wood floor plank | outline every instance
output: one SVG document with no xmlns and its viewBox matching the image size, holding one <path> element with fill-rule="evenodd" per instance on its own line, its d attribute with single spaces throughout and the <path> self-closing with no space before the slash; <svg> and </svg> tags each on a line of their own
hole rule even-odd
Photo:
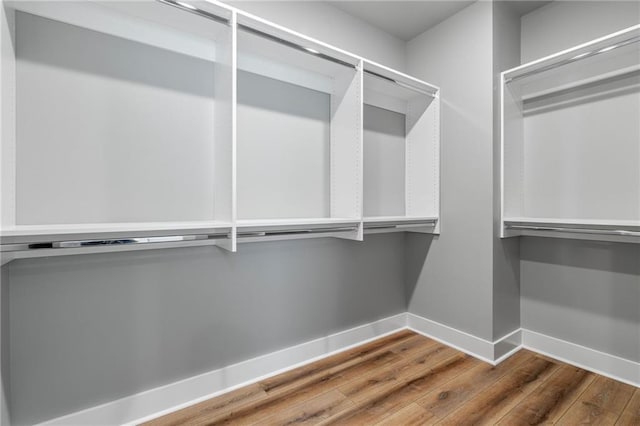
<svg viewBox="0 0 640 426">
<path fill-rule="evenodd" d="M 615 426 L 623 426 L 640 425 L 640 388 L 637 388 L 634 393 L 631 399 L 625 408 L 622 414 L 618 420 Z"/>
<path fill-rule="evenodd" d="M 324 363 L 317 367 L 301 368 L 296 371 L 265 380 L 261 382 L 265 391 L 270 395 L 276 395 L 289 392 L 295 389 L 312 384 L 320 380 L 329 380 L 329 376 L 336 384 L 338 379 L 344 377 L 349 378 L 355 368 L 359 375 L 364 372 L 362 368 L 370 370 L 396 362 L 401 362 L 404 357 L 418 353 L 438 343 L 417 335 L 413 335 L 382 347 L 351 358 L 340 357 L 339 362 L 335 361 Z"/>
<path fill-rule="evenodd" d="M 430 370 L 431 366 L 436 364 L 459 353 L 460 352 L 443 345 L 429 347 L 427 351 L 414 358 L 403 363 L 395 363 L 383 369 L 379 369 L 371 374 L 357 378 L 339 387 L 339 390 L 349 398 L 357 402 L 361 402 L 369 399 L 376 395 L 405 381 L 410 377 L 420 375 L 422 372 Z"/>
<path fill-rule="evenodd" d="M 499 380 L 484 392 L 471 399 L 464 405 L 443 419 L 439 424 L 446 425 L 493 425 L 505 414 L 509 411 L 554 372 L 558 369 L 559 364 L 537 357 L 532 361 Z"/>
<path fill-rule="evenodd" d="M 377 393 L 355 407 L 323 424 L 364 424 L 370 424 L 380 421 L 394 412 L 413 402 L 430 389 L 452 379 L 461 371 L 476 365 L 478 361 L 465 354 L 458 352 L 452 356 L 424 370 L 417 375 L 409 378 L 403 382 L 397 384 L 393 387 Z"/>
<path fill-rule="evenodd" d="M 424 408 L 435 417 L 442 419 L 460 407 L 467 401 L 477 396 L 486 388 L 494 384 L 501 378 L 515 369 L 519 368 L 522 364 L 531 362 L 536 359 L 536 355 L 528 351 L 521 351 L 494 367 L 489 364 L 483 363 L 461 374 L 452 380 L 441 386 L 435 389 L 418 400 L 417 404 Z"/>
<path fill-rule="evenodd" d="M 562 425 L 581 424 L 601 424 L 612 425 L 618 420 L 627 404 L 633 395 L 635 388 L 629 385 L 601 376 L 599 376 L 590 384 L 584 392 L 559 420 L 558 424 Z"/>
<path fill-rule="evenodd" d="M 608 410 L 603 410 L 597 405 L 581 401 L 578 401 L 563 415 L 559 421 L 555 424 L 559 426 L 590 425 L 614 425 L 620 416 Z"/>
<path fill-rule="evenodd" d="M 277 412 L 271 416 L 266 416 L 258 421 L 257 424 L 270 425 L 283 425 L 310 424 L 316 424 L 328 419 L 335 415 L 345 411 L 353 406 L 354 403 L 337 390 L 332 390 L 296 405 Z"/>
<path fill-rule="evenodd" d="M 604 409 L 606 409 L 615 413 L 621 414 L 637 388 L 630 385 L 599 375 L 579 398 L 582 401 L 597 405 Z"/>
<path fill-rule="evenodd" d="M 554 374 L 524 400 L 517 405 L 500 420 L 500 425 L 509 426 L 515 424 L 527 424 L 531 425 L 556 423 L 560 418 L 594 380 L 594 374 L 579 368 L 563 364 Z"/>
<path fill-rule="evenodd" d="M 396 344 L 404 345 L 407 341 L 412 342 L 424 343 L 413 333 L 404 330 L 402 331 L 372 342 L 337 354 L 310 364 L 305 365 L 268 379 L 262 381 L 263 388 L 268 392 L 283 388 L 292 383 L 296 383 L 303 378 L 307 378 L 316 374 L 320 374 L 337 367 L 343 367 L 357 362 L 362 359 L 368 359 L 382 352 L 393 352 Z"/>
<path fill-rule="evenodd" d="M 416 403 L 412 403 L 385 418 L 376 424 L 376 426 L 396 426 L 400 425 L 407 426 L 419 426 L 431 424 L 436 419 L 433 415 Z"/>
<path fill-rule="evenodd" d="M 144 423 L 145 426 L 174 426 L 188 424 L 197 420 L 208 413 L 216 413 L 222 411 L 232 410 L 234 407 L 254 403 L 263 399 L 266 399 L 267 395 L 260 385 L 255 383 L 224 394 L 218 397 L 210 399 L 183 409 Z"/>
</svg>

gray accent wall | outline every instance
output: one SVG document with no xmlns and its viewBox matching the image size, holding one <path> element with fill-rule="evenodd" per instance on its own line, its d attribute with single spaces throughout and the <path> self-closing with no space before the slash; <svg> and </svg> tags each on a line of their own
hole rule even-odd
<svg viewBox="0 0 640 426">
<path fill-rule="evenodd" d="M 492 6 L 491 2 L 477 2 L 407 43 L 408 73 L 438 86 L 442 89 L 441 214 L 442 235 L 434 237 L 417 234 L 407 234 L 407 282 L 410 312 L 487 340 L 493 340 L 493 213 L 492 159 L 493 155 L 492 107 L 493 103 Z"/>
<path fill-rule="evenodd" d="M 406 311 L 404 288 L 404 237 L 400 234 L 368 236 L 365 243 L 325 238 L 240 245 L 238 253 L 230 253 L 215 247 L 179 249 L 49 258 L 15 261 L 5 266 L 8 270 L 9 315 L 11 404 L 13 424 L 31 424 L 159 386 Z"/>
<path fill-rule="evenodd" d="M 520 239 L 521 250 L 522 324 L 524 328 L 634 361 L 640 362 L 640 247 L 634 244 L 612 243 L 526 237 Z M 625 28 L 640 23 L 640 3 L 636 2 L 554 2 L 522 17 L 521 61 L 526 62 Z"/>
</svg>

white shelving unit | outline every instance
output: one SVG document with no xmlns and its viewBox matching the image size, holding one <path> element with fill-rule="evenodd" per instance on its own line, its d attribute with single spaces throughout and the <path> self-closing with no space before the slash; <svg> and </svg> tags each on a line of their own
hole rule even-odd
<svg viewBox="0 0 640 426">
<path fill-rule="evenodd" d="M 640 243 L 640 119 L 640 25 L 630 28 L 504 72 L 502 80 L 502 237 L 529 235 Z"/>
<path fill-rule="evenodd" d="M 394 230 L 439 233 L 440 175 L 440 106 L 439 91 L 437 87 L 369 61 L 364 62 L 364 223 L 368 233 Z"/>
<path fill-rule="evenodd" d="M 93 248 L 101 243 L 117 245 L 140 236 L 139 246 L 151 242 L 147 237 L 183 237 L 179 245 L 191 245 L 196 231 L 199 239 L 233 250 L 232 147 L 232 11 L 214 4 L 202 4 L 199 12 L 169 1 L 158 2 L 3 2 L 2 43 L 2 244 L 54 243 L 59 239 L 85 241 Z"/>
<path fill-rule="evenodd" d="M 361 241 L 365 233 L 400 231 L 439 233 L 439 88 L 218 2 L 158 0 L 134 2 L 2 2 L 0 43 L 2 51 L 0 122 L 2 133 L 0 172 L 2 179 L 0 234 L 2 264 L 20 258 L 217 244 L 233 252 L 237 242 L 334 236 Z M 385 117 L 378 124 L 375 113 Z M 387 130 L 378 126 L 387 121 Z"/>
<path fill-rule="evenodd" d="M 360 60 L 356 57 L 250 15 L 238 13 L 238 126 L 237 135 L 238 163 L 238 231 L 269 229 L 275 227 L 281 230 L 298 229 L 302 225 L 324 226 L 328 229 L 346 223 L 356 223 L 358 229 L 344 235 L 348 238 L 361 240 L 361 172 L 362 168 L 361 109 L 361 81 Z"/>
</svg>

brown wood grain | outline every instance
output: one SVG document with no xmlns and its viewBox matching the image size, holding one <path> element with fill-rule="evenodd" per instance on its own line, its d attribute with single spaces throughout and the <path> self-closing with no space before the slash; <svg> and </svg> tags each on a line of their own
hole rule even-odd
<svg viewBox="0 0 640 426">
<path fill-rule="evenodd" d="M 637 388 L 634 393 L 632 397 L 627 405 L 624 409 L 621 415 L 616 424 L 616 426 L 623 426 L 640 425 L 640 388 Z"/>
<path fill-rule="evenodd" d="M 391 387 L 375 393 L 358 405 L 342 414 L 337 416 L 326 424 L 370 424 L 382 420 L 393 412 L 405 407 L 432 388 L 450 380 L 458 374 L 461 369 L 465 370 L 480 362 L 464 354 L 459 352 L 427 369 L 421 369 L 410 375 L 403 381 Z"/>
<path fill-rule="evenodd" d="M 567 365 L 562 365 L 548 380 L 535 390 L 523 401 L 517 405 L 500 420 L 500 425 L 526 424 L 533 425 L 554 423 L 558 420 L 592 382 L 594 378 L 593 374 L 582 369 Z"/>
<path fill-rule="evenodd" d="M 610 411 L 620 412 L 624 409 L 631 398 L 636 388 L 630 385 L 602 376 L 598 376 L 580 397 L 579 399 L 586 402 L 597 405 Z"/>
<path fill-rule="evenodd" d="M 317 424 L 332 417 L 335 414 L 345 411 L 355 404 L 345 397 L 342 393 L 337 390 L 333 390 L 307 400 L 303 403 L 278 411 L 270 416 L 266 415 L 257 422 L 261 424 L 278 425 Z"/>
<path fill-rule="evenodd" d="M 430 413 L 416 403 L 412 403 L 395 412 L 376 424 L 376 426 L 396 426 L 400 425 L 405 426 L 419 426 L 433 424 L 437 419 Z"/>
<path fill-rule="evenodd" d="M 486 388 L 492 385 L 498 380 L 511 371 L 525 363 L 529 363 L 535 359 L 535 354 L 528 351 L 521 351 L 498 365 L 494 366 L 485 363 L 481 363 L 477 366 L 459 375 L 454 379 L 428 393 L 416 402 L 428 411 L 434 416 L 439 418 L 443 418 L 463 405 L 466 401 L 477 396 Z"/>
<path fill-rule="evenodd" d="M 581 424 L 593 424 L 614 425 L 627 405 L 633 395 L 635 388 L 629 385 L 601 376 L 595 379 L 587 388 L 584 392 L 559 420 L 558 424 L 562 425 Z"/>
<path fill-rule="evenodd" d="M 361 402 L 369 399 L 373 396 L 395 386 L 408 378 L 428 369 L 430 365 L 434 364 L 460 353 L 443 345 L 438 345 L 426 349 L 427 351 L 414 358 L 403 363 L 393 364 L 386 368 L 379 369 L 349 382 L 344 385 L 339 387 L 339 390 L 351 399 L 357 402 Z"/>
<path fill-rule="evenodd" d="M 269 392 L 273 392 L 286 387 L 291 384 L 297 384 L 302 379 L 307 379 L 317 374 L 321 374 L 336 368 L 340 368 L 344 369 L 362 360 L 369 359 L 388 352 L 397 353 L 396 344 L 400 347 L 405 347 L 408 341 L 410 345 L 413 342 L 424 344 L 415 334 L 405 331 L 400 332 L 355 348 L 345 351 L 324 359 L 292 370 L 265 380 L 261 382 L 265 391 Z"/>
<path fill-rule="evenodd" d="M 493 385 L 477 396 L 469 400 L 467 404 L 456 410 L 442 420 L 441 425 L 478 425 L 482 424 L 493 425 L 507 412 L 514 406 L 524 399 L 524 397 L 554 372 L 558 368 L 558 364 L 541 358 L 535 357 L 532 361 L 521 367 L 499 380 Z"/>
</svg>

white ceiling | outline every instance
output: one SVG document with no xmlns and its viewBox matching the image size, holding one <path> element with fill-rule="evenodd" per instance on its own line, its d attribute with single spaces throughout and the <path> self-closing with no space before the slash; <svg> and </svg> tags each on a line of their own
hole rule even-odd
<svg viewBox="0 0 640 426">
<path fill-rule="evenodd" d="M 474 2 L 465 0 L 433 1 L 327 1 L 332 5 L 355 17 L 359 18 L 402 40 L 408 41 L 451 16 Z"/>
<path fill-rule="evenodd" d="M 359 19 L 363 20 L 380 29 L 396 37 L 406 41 L 410 40 L 453 15 L 476 1 L 474 0 L 425 0 L 399 1 L 361 0 L 357 1 L 341 0 L 329 1 L 328 3 Z M 521 15 L 525 14 L 549 2 L 543 1 L 511 0 L 514 10 Z"/>
</svg>

